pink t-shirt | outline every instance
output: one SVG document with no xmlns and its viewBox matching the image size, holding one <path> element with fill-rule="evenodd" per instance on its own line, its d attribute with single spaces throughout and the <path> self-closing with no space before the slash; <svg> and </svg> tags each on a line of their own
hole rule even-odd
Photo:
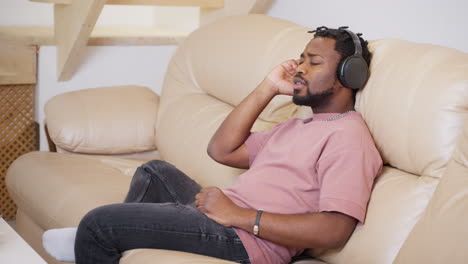
<svg viewBox="0 0 468 264">
<path fill-rule="evenodd" d="M 291 119 L 276 126 L 272 130 L 252 133 L 245 143 L 249 152 L 250 168 L 239 177 L 233 186 L 224 190 L 225 194 L 241 207 L 253 209 L 262 209 L 268 213 L 289 214 L 314 213 L 325 211 L 337 211 L 353 217 L 363 224 L 369 198 L 375 177 L 381 172 L 382 160 L 365 123 L 360 114 L 356 112 L 351 112 L 333 121 L 324 121 L 324 119 L 338 115 L 338 113 L 315 114 L 313 119 Z M 289 263 L 292 256 L 300 254 L 304 249 L 299 248 L 288 248 L 257 237 L 243 230 L 235 228 L 246 249 L 253 264 L 280 264 Z"/>
</svg>

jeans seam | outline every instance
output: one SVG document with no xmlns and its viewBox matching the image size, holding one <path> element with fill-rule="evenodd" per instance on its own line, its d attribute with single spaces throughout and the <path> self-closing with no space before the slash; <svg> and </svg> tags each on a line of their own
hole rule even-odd
<svg viewBox="0 0 468 264">
<path fill-rule="evenodd" d="M 230 242 L 234 245 L 240 245 L 244 246 L 242 240 L 236 235 L 237 236 L 232 236 L 220 235 L 215 233 L 207 232 L 182 231 L 166 230 L 158 228 L 153 228 L 145 226 L 125 225 L 113 225 L 102 230 L 107 231 L 115 228 L 130 229 L 137 229 L 151 231 L 163 232 L 179 234 L 185 234 L 199 236 L 205 236 L 215 238 L 220 238 L 217 240 L 221 240 L 225 241 Z M 245 251 L 245 246 L 244 249 Z"/>
<path fill-rule="evenodd" d="M 148 177 L 153 184 L 158 184 L 156 183 L 155 183 L 152 176 L 154 176 L 158 178 L 158 179 L 162 184 L 167 192 L 171 197 L 176 204 L 181 204 L 179 197 L 176 194 L 172 189 L 168 187 L 168 183 L 159 176 L 161 173 L 160 165 L 156 167 L 157 171 L 158 172 L 153 173 L 147 172 L 145 169 L 145 173 L 149 173 L 150 177 Z"/>
<path fill-rule="evenodd" d="M 140 194 L 136 200 L 139 202 L 141 202 L 144 198 L 146 195 L 148 191 L 151 180 L 151 177 L 147 177 L 144 191 Z M 143 170 L 145 173 L 147 172 Z"/>
<path fill-rule="evenodd" d="M 225 236 L 217 234 L 201 232 L 178 231 L 168 230 L 159 229 L 155 228 L 143 227 L 132 225 L 131 226 L 127 225 L 113 225 L 112 227 L 108 227 L 101 229 L 104 231 L 108 231 L 116 228 L 129 229 L 137 229 L 149 231 L 165 232 L 170 233 L 182 234 L 195 235 L 206 236 L 222 238 L 225 240 L 234 242 L 234 243 L 238 244 L 237 239 L 238 238 L 234 237 Z"/>
</svg>

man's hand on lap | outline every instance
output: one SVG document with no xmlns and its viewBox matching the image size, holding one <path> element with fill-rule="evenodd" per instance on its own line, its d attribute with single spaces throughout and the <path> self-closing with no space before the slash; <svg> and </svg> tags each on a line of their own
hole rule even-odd
<svg viewBox="0 0 468 264">
<path fill-rule="evenodd" d="M 195 197 L 195 204 L 198 210 L 206 215 L 211 219 L 220 224 L 227 227 L 235 226 L 240 219 L 237 218 L 241 217 L 245 209 L 238 206 L 217 187 L 208 187 L 202 189 Z"/>
</svg>

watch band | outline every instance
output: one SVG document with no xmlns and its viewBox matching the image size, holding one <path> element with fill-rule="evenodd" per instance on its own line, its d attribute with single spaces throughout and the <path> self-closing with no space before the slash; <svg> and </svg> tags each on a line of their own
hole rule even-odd
<svg viewBox="0 0 468 264">
<path fill-rule="evenodd" d="M 258 209 L 257 212 L 257 214 L 255 222 L 253 229 L 253 234 L 256 236 L 258 236 L 259 230 L 259 224 L 261 216 L 263 212 L 263 209 Z"/>
</svg>

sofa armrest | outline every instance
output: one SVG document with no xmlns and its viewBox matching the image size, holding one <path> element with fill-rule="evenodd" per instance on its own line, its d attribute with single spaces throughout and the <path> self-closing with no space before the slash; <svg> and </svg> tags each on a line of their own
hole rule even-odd
<svg viewBox="0 0 468 264">
<path fill-rule="evenodd" d="M 93 154 L 125 154 L 142 152 L 156 149 L 155 131 L 157 115 L 159 104 L 159 96 L 147 87 L 137 86 L 120 86 L 118 87 L 106 87 L 82 90 L 64 93 L 51 98 L 45 106 L 45 113 L 48 132 L 51 140 L 60 148 L 70 152 Z"/>
</svg>

